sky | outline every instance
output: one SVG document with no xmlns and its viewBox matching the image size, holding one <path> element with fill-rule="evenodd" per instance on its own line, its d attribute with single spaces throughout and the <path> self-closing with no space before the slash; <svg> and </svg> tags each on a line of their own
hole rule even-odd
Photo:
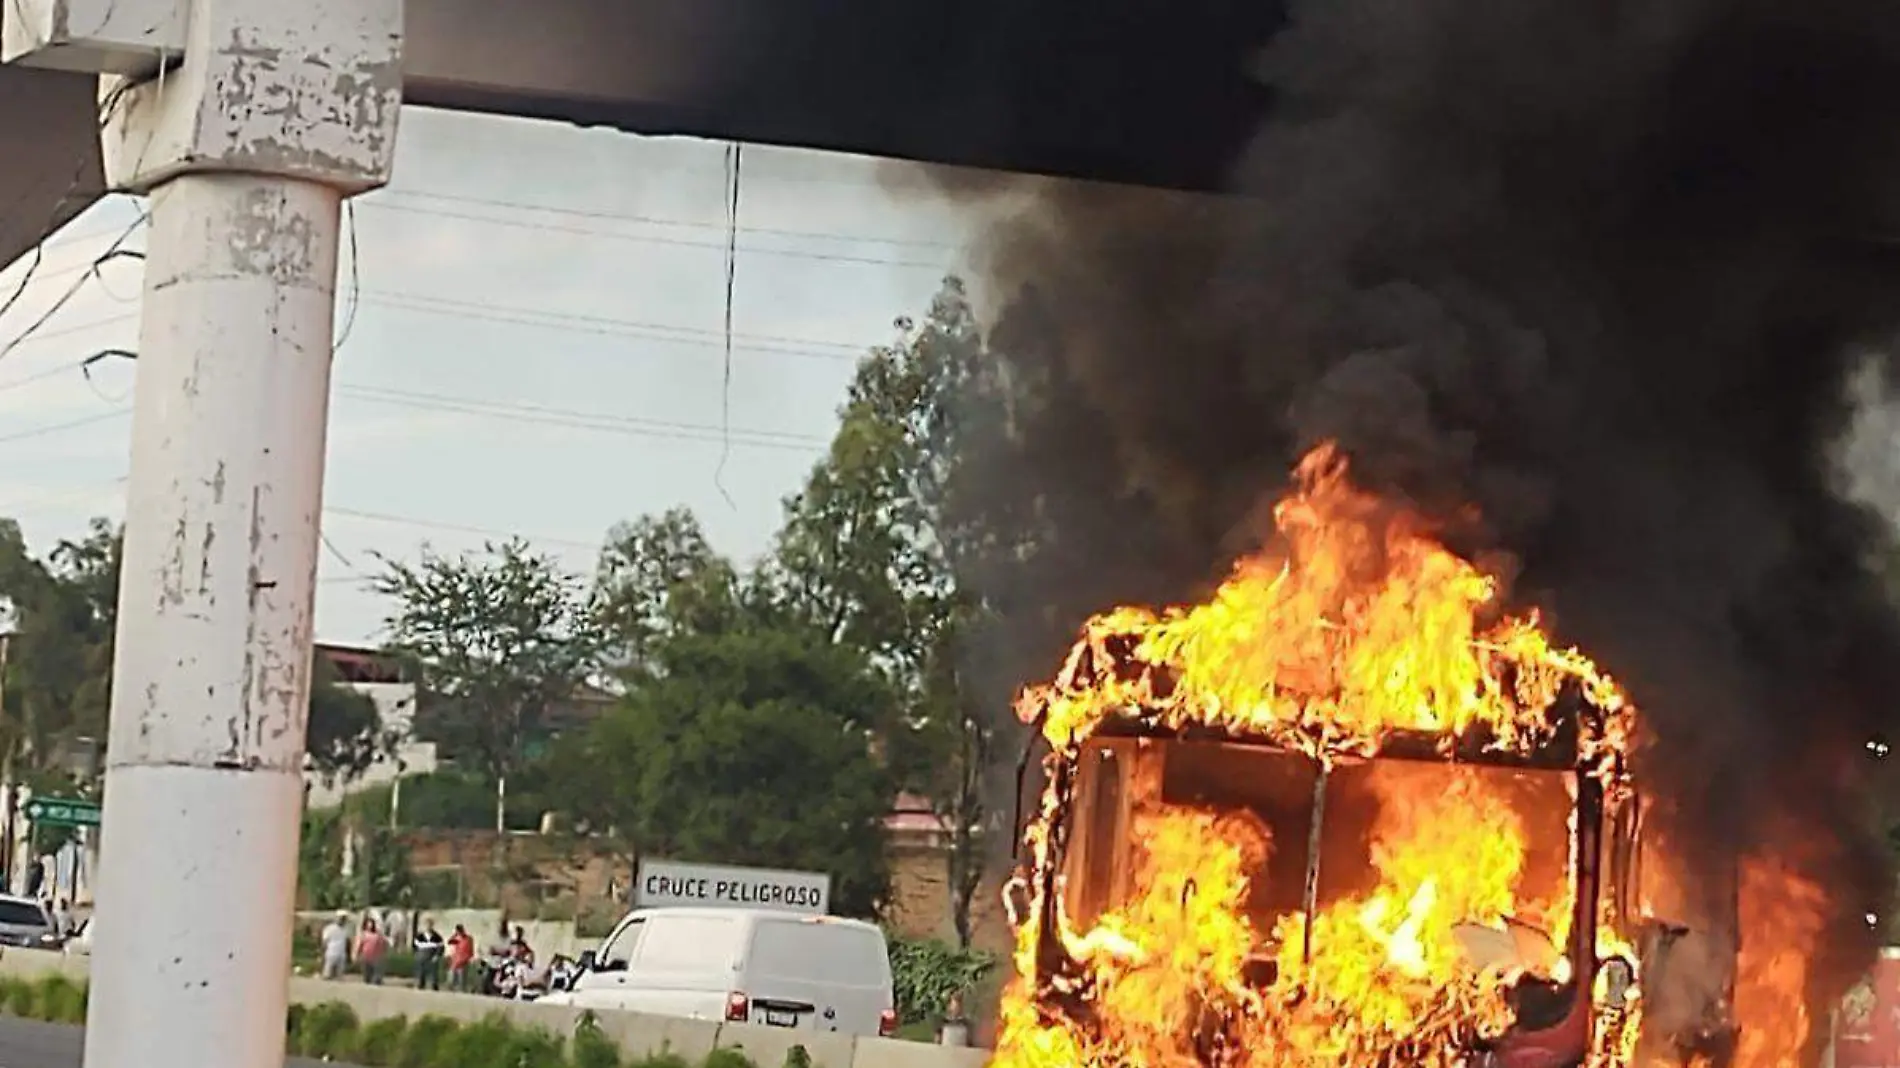
<svg viewBox="0 0 1900 1068">
<path fill-rule="evenodd" d="M 725 144 L 405 108 L 392 185 L 356 200 L 345 219 L 317 610 L 319 641 L 376 643 L 388 607 L 363 585 L 382 557 L 414 561 L 425 545 L 443 554 L 479 550 L 485 542 L 519 534 L 575 572 L 591 572 L 602 537 L 613 524 L 682 504 L 695 510 L 718 549 L 743 560 L 765 552 L 789 495 L 824 451 L 858 356 L 894 336 L 893 319 L 924 312 L 943 275 L 967 264 L 970 224 L 943 202 L 886 191 L 872 159 L 750 145 L 743 149 L 729 385 L 725 360 Z M 136 362 L 99 352 L 136 349 L 141 262 L 124 256 L 90 268 L 117 241 L 142 249 L 141 200 L 110 197 L 45 242 L 37 267 L 29 256 L 0 272 L 0 304 L 26 279 L 24 294 L 0 319 L 0 517 L 16 518 L 36 552 L 83 533 L 90 516 L 121 517 Z"/>
</svg>

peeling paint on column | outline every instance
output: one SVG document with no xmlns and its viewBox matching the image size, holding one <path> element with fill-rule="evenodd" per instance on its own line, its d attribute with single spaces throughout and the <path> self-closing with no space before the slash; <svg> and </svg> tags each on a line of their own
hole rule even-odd
<svg viewBox="0 0 1900 1068">
<path fill-rule="evenodd" d="M 159 126 L 170 136 L 158 145 L 131 142 L 109 130 L 106 141 L 108 165 L 114 185 L 134 191 L 179 171 L 238 170 L 312 178 L 359 192 L 387 182 L 400 110 L 402 74 L 402 5 L 394 0 L 304 0 L 299 4 L 260 5 L 230 0 L 195 0 L 192 39 L 179 80 L 194 85 L 184 102 L 162 100 L 152 83 L 132 88 L 121 110 L 140 126 Z M 154 117 L 154 112 L 174 112 L 170 125 Z"/>
<path fill-rule="evenodd" d="M 173 284 L 147 295 L 149 359 L 142 358 L 124 575 L 128 591 L 150 589 L 152 601 L 131 597 L 121 625 L 148 629 L 122 648 L 151 652 L 122 658 L 115 716 L 131 716 L 138 726 L 111 732 L 108 767 L 174 766 L 298 775 L 301 771 L 321 475 L 323 397 L 327 391 L 339 203 L 337 194 L 318 186 L 233 174 L 162 191 L 154 219 L 155 267 Z M 169 210 L 187 187 L 204 208 L 181 224 Z M 159 464 L 167 492 L 151 493 L 146 468 Z"/>
<path fill-rule="evenodd" d="M 364 161 L 388 158 L 401 96 L 401 62 L 394 52 L 386 58 L 359 59 L 360 50 L 329 46 L 308 51 L 265 44 L 259 32 L 235 26 L 218 56 L 219 72 L 213 77 L 212 92 L 223 113 L 237 121 L 229 122 L 223 158 L 233 164 L 245 164 L 269 171 L 343 171 L 361 169 Z"/>
</svg>

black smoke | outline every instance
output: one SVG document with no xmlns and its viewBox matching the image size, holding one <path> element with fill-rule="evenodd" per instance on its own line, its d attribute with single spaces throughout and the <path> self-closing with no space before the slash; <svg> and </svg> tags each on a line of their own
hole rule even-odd
<svg viewBox="0 0 1900 1068">
<path fill-rule="evenodd" d="M 1301 0 L 1257 63 L 1274 105 L 1259 131 L 1235 151 L 1228 195 L 1215 197 L 1016 179 L 954 184 L 1001 214 L 983 246 L 982 283 L 1010 392 L 1010 434 L 989 443 L 969 505 L 1034 532 L 1034 555 L 1005 554 L 976 577 L 1004 604 L 1016 682 L 1047 676 L 1061 638 L 1085 614 L 1113 603 L 1192 601 L 1259 539 L 1261 507 L 1284 488 L 1292 460 L 1322 438 L 1343 443 L 1362 482 L 1438 518 L 1457 548 L 1514 560 L 1514 600 L 1543 607 L 1564 639 L 1584 645 L 1639 697 L 1656 732 L 1646 767 L 1710 858 L 1728 848 L 1783 849 L 1790 828 L 1813 844 L 1798 861 L 1834 895 L 1840 967 L 1851 970 L 1868 937 L 1860 915 L 1892 886 L 1860 782 L 1864 741 L 1900 721 L 1900 624 L 1870 561 L 1890 551 L 1885 524 L 1839 494 L 1832 453 L 1850 415 L 1845 383 L 1864 360 L 1882 360 L 1900 313 L 1900 4 L 1861 0 Z"/>
</svg>

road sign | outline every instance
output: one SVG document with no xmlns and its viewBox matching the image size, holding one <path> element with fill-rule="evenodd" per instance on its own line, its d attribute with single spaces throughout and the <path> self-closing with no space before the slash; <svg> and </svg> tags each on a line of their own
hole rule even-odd
<svg viewBox="0 0 1900 1068">
<path fill-rule="evenodd" d="M 638 866 L 634 897 L 635 907 L 698 906 L 769 909 L 824 915 L 829 905 L 830 878 L 828 874 L 681 863 L 672 861 L 642 859 Z"/>
<path fill-rule="evenodd" d="M 22 806 L 23 814 L 33 823 L 54 826 L 83 827 L 95 827 L 101 823 L 101 809 L 98 802 L 75 798 L 33 797 Z"/>
</svg>

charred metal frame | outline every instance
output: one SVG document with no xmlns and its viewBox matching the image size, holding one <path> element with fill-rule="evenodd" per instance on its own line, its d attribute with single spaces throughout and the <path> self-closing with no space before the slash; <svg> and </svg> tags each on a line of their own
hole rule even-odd
<svg viewBox="0 0 1900 1068">
<path fill-rule="evenodd" d="M 1601 762 L 1591 741 L 1603 737 L 1605 718 L 1571 688 L 1561 699 L 1550 732 L 1525 748 L 1506 748 L 1488 731 L 1474 730 L 1453 738 L 1422 732 L 1393 732 L 1371 754 L 1350 752 L 1304 753 L 1272 740 L 1199 726 L 1176 729 L 1153 723 L 1136 710 L 1103 723 L 1089 738 L 1135 738 L 1163 742 L 1213 742 L 1311 758 L 1317 763 L 1301 907 L 1307 918 L 1301 960 L 1310 959 L 1313 950 L 1311 917 L 1317 905 L 1327 789 L 1332 767 L 1338 763 L 1389 760 L 1570 773 L 1576 775 L 1575 824 L 1571 857 L 1575 891 L 1568 955 L 1577 1002 L 1563 1028 L 1574 1030 L 1579 1014 L 1585 1049 L 1592 1038 L 1590 991 L 1597 968 L 1596 949 L 1604 856 L 1604 825 L 1614 788 L 1623 797 L 1622 764 Z M 1079 967 L 1063 948 L 1058 929 L 1062 873 L 1066 865 L 1084 741 L 1048 755 L 1049 791 L 1063 817 L 1046 822 L 1040 856 L 1017 857 L 1029 878 L 1025 881 L 1039 906 L 1035 985 L 1071 1018 L 1084 1019 L 1091 1011 Z M 1042 723 L 1038 722 L 1017 766 L 1016 826 L 1018 844 L 1025 842 L 1024 797 Z"/>
</svg>

